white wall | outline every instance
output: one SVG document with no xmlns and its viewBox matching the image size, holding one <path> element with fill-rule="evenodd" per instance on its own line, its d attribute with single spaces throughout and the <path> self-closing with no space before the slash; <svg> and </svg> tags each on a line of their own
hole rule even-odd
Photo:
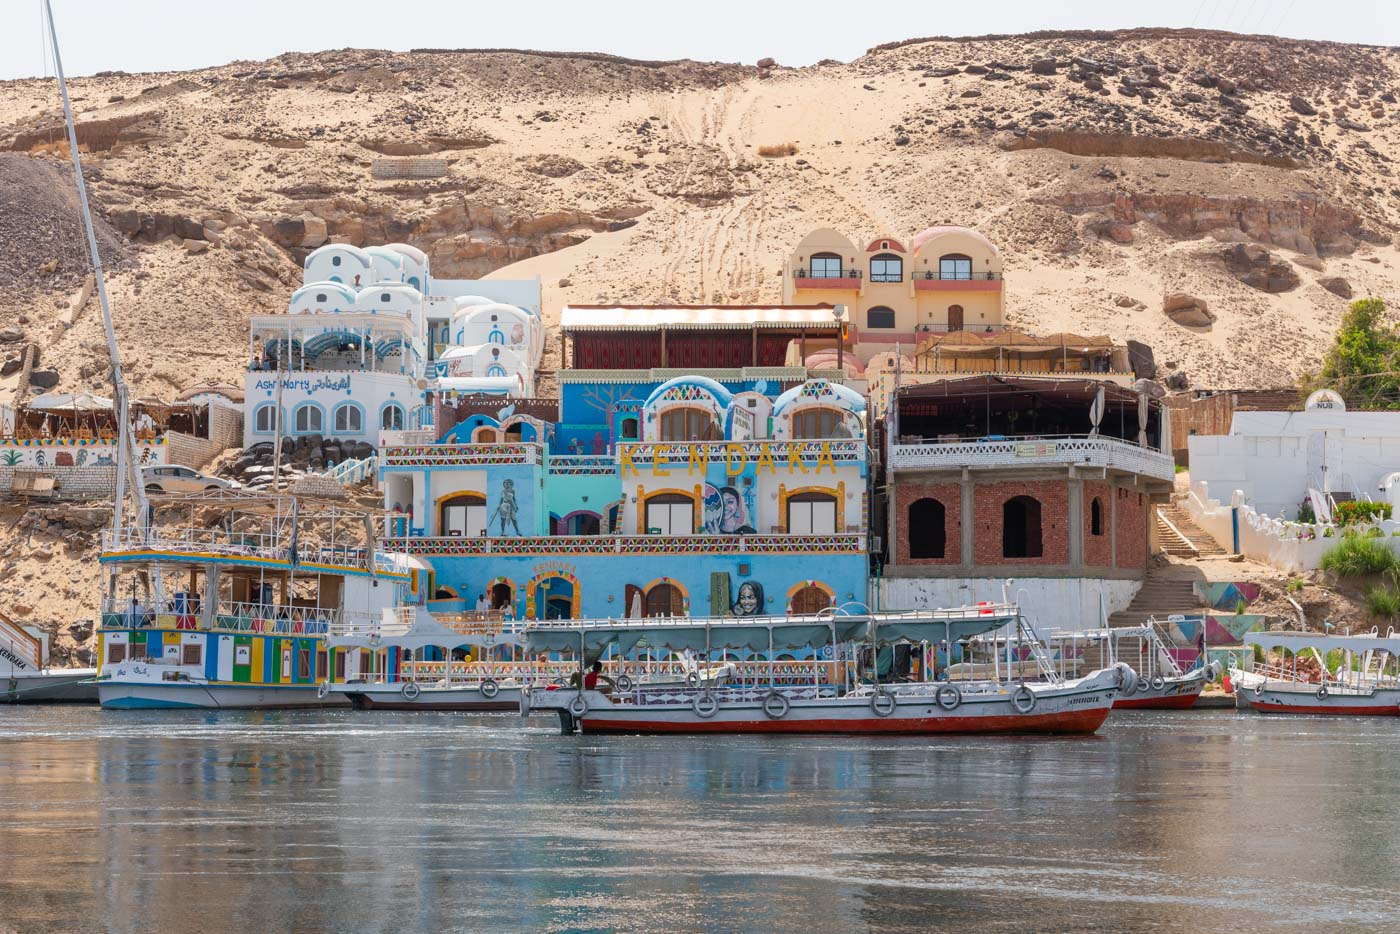
<svg viewBox="0 0 1400 934">
<path fill-rule="evenodd" d="M 1058 628 L 1075 630 L 1100 628 L 1104 613 L 1109 614 L 1128 608 L 1141 585 L 1140 581 L 1085 578 L 1013 578 L 1005 593 L 1020 604 L 1028 621 L 1037 629 Z M 947 608 L 1002 600 L 1006 578 L 887 578 L 879 581 L 878 609 L 892 611 Z"/>
</svg>

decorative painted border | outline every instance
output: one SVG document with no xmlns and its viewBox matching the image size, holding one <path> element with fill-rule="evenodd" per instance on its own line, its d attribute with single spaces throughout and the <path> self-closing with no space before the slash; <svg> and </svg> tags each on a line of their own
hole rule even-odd
<svg viewBox="0 0 1400 934">
<path fill-rule="evenodd" d="M 866 554 L 866 536 L 858 532 L 832 535 L 620 536 L 567 536 L 504 538 L 406 537 L 385 539 L 381 545 L 385 550 L 407 554 L 452 557 L 497 555 L 501 556 L 674 555 L 817 554 L 842 555 Z"/>
</svg>

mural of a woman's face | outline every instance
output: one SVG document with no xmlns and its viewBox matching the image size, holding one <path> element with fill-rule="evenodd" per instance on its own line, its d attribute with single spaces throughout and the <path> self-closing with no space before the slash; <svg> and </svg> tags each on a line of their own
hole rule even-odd
<svg viewBox="0 0 1400 934">
<path fill-rule="evenodd" d="M 723 514 L 722 525 L 726 530 L 734 528 L 744 524 L 744 514 L 743 505 L 737 490 L 731 487 L 725 487 L 720 494 L 723 504 Z"/>
<path fill-rule="evenodd" d="M 741 615 L 756 615 L 760 609 L 761 601 L 757 586 L 751 582 L 745 582 L 739 587 L 737 603 Z"/>
</svg>

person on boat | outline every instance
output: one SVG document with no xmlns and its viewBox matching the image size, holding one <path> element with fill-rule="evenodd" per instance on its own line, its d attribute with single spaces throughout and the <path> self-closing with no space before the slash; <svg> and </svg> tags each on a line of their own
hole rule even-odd
<svg viewBox="0 0 1400 934">
<path fill-rule="evenodd" d="M 582 684 L 584 690 L 599 690 L 605 693 L 610 693 L 615 686 L 614 680 L 602 673 L 603 666 L 601 661 L 595 661 L 583 677 Z M 579 677 L 577 673 L 571 675 L 570 684 L 576 687 L 579 682 Z M 604 682 L 604 687 L 599 687 L 599 681 Z"/>
</svg>

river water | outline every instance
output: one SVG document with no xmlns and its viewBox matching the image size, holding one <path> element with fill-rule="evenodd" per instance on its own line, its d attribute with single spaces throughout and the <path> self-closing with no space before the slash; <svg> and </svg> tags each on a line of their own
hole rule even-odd
<svg viewBox="0 0 1400 934">
<path fill-rule="evenodd" d="M 94 708 L 0 707 L 0 930 L 372 930 L 881 931 L 1394 930 L 1400 916 L 1399 720 L 1275 719 L 1235 712 L 1117 714 L 1091 738 L 563 738 L 552 720 L 435 713 L 102 711 Z"/>
</svg>

